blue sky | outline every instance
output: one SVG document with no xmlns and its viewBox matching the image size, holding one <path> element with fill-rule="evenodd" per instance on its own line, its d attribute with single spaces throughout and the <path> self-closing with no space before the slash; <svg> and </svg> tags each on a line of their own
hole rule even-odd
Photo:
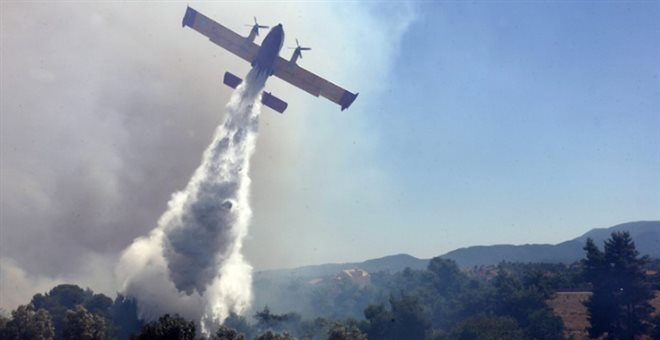
<svg viewBox="0 0 660 340">
<path fill-rule="evenodd" d="M 420 224 L 416 232 L 461 239 L 455 246 L 482 243 L 556 242 L 576 236 L 592 227 L 602 227 L 637 219 L 657 219 L 660 215 L 660 62 L 660 4 L 645 2 L 626 3 L 449 2 L 420 4 L 417 19 L 406 32 L 387 92 L 368 113 L 370 123 L 379 133 L 379 160 L 396 181 L 401 194 L 393 219 L 401 224 Z M 429 256 L 432 250 L 421 251 Z"/>
<path fill-rule="evenodd" d="M 334 59 L 335 65 L 356 69 L 346 74 L 327 73 L 327 48 L 312 50 L 304 65 L 362 93 L 352 108 L 338 115 L 315 100 L 304 110 L 292 111 L 283 127 L 287 134 L 296 131 L 289 124 L 304 115 L 301 151 L 290 166 L 280 163 L 278 177 L 294 176 L 286 189 L 277 190 L 290 200 L 267 220 L 262 212 L 274 203 L 256 204 L 255 221 L 246 251 L 264 239 L 263 226 L 272 227 L 275 258 L 291 265 L 358 260 L 402 252 L 425 258 L 470 245 L 506 243 L 556 243 L 578 236 L 592 228 L 607 227 L 628 221 L 660 219 L 660 85 L 658 79 L 660 52 L 658 3 L 472 2 L 424 2 L 402 7 L 400 3 L 336 6 L 340 15 L 325 20 L 344 20 L 348 30 L 360 30 L 335 38 L 343 48 L 361 46 L 365 38 L 390 43 L 388 50 L 364 48 L 351 58 Z M 406 23 L 402 36 L 389 39 L 374 39 L 363 28 L 377 32 Z M 305 41 L 319 42 L 318 34 L 312 29 Z M 384 75 L 376 77 L 369 67 L 369 62 Z M 254 190 L 263 185 L 256 175 Z M 388 61 L 378 60 L 381 54 L 389 55 Z M 368 47 L 383 48 L 383 43 Z"/>
</svg>

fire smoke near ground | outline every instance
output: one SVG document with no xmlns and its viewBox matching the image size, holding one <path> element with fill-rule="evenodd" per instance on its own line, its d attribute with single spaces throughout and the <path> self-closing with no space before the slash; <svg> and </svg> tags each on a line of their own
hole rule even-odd
<svg viewBox="0 0 660 340">
<path fill-rule="evenodd" d="M 216 129 L 214 139 L 204 153 L 202 162 L 193 175 L 184 190 L 174 193 L 168 205 L 168 210 L 162 215 L 156 228 L 147 236 L 136 239 L 123 253 L 116 272 L 123 285 L 123 293 L 137 298 L 141 314 L 147 318 L 153 318 L 165 313 L 176 313 L 199 320 L 204 333 L 220 323 L 233 311 L 240 313 L 248 308 L 252 297 L 251 286 L 251 267 L 244 259 L 241 252 L 242 240 L 246 236 L 251 214 L 249 203 L 249 162 L 255 146 L 260 108 L 260 94 L 268 75 L 253 69 L 232 96 L 227 108 L 227 115 L 223 124 Z"/>
</svg>

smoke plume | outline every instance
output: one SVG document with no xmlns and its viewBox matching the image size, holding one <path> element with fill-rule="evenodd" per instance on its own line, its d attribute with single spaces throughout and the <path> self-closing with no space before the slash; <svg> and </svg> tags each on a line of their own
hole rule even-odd
<svg viewBox="0 0 660 340">
<path fill-rule="evenodd" d="M 123 292 L 138 299 L 141 315 L 146 318 L 154 318 L 164 313 L 176 313 L 199 320 L 203 332 L 207 333 L 225 319 L 231 311 L 241 313 L 248 308 L 252 298 L 251 285 L 252 267 L 244 260 L 241 250 L 243 239 L 246 235 L 251 215 L 249 200 L 250 179 L 248 175 L 250 158 L 254 150 L 257 133 L 260 108 L 260 94 L 268 75 L 253 69 L 233 94 L 227 107 L 227 115 L 224 122 L 216 130 L 213 140 L 204 153 L 201 165 L 197 168 L 184 190 L 174 193 L 168 204 L 168 209 L 161 217 L 156 228 L 147 236 L 136 239 L 123 253 L 117 269 L 117 274 L 123 284 Z"/>
</svg>

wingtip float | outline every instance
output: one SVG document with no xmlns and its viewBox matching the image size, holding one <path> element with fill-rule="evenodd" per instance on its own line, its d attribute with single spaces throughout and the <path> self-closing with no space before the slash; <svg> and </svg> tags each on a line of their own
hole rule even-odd
<svg viewBox="0 0 660 340">
<path fill-rule="evenodd" d="M 284 31 L 281 24 L 274 26 L 263 40 L 261 46 L 254 43 L 254 39 L 259 35 L 259 29 L 269 27 L 258 24 L 256 17 L 254 19 L 254 25 L 248 24 L 252 28 L 248 37 L 243 37 L 229 29 L 198 12 L 188 6 L 182 22 L 182 27 L 190 27 L 208 38 L 214 43 L 243 59 L 251 63 L 252 67 L 277 77 L 303 90 L 316 97 L 321 96 L 339 105 L 342 111 L 350 107 L 357 97 L 359 93 L 352 93 L 298 66 L 296 60 L 302 57 L 301 51 L 311 49 L 306 47 L 300 47 L 296 39 L 297 47 L 291 59 L 286 60 L 279 56 L 284 40 Z M 280 113 L 284 112 L 289 104 L 267 92 L 262 94 L 262 103 Z M 243 80 L 229 72 L 225 72 L 223 83 L 233 88 L 237 87 Z"/>
</svg>

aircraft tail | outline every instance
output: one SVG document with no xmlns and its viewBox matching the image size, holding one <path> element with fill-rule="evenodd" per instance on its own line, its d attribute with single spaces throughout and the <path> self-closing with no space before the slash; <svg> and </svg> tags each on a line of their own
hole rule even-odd
<svg viewBox="0 0 660 340">
<path fill-rule="evenodd" d="M 284 112 L 288 106 L 288 104 L 282 100 L 274 96 L 268 92 L 263 92 L 261 99 L 262 104 L 280 113 Z M 228 86 L 235 89 L 243 80 L 230 72 L 225 72 L 223 80 L 223 83 Z"/>
</svg>

